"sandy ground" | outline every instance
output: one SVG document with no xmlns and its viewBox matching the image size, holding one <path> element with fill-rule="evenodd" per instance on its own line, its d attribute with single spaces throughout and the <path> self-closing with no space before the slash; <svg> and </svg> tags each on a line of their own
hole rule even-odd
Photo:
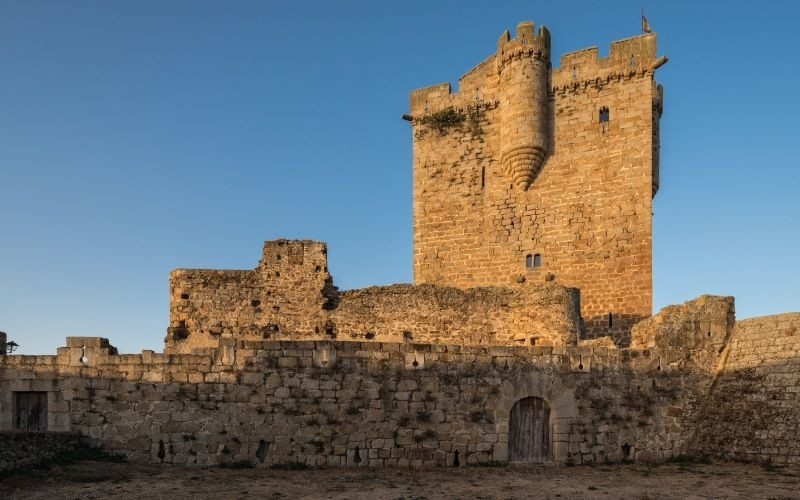
<svg viewBox="0 0 800 500">
<path fill-rule="evenodd" d="M 424 471 L 394 470 L 341 470 L 333 469 L 286 471 L 263 469 L 235 469 L 140 465 L 100 462 L 82 462 L 77 464 L 0 479 L 0 498 L 54 499 L 59 498 L 158 498 L 171 500 L 189 498 L 263 498 L 418 499 L 459 498 L 471 499 L 572 498 L 627 499 L 707 499 L 712 498 L 781 499 L 800 498 L 800 468 L 777 468 L 738 464 L 671 464 L 652 467 L 637 465 L 558 467 L 507 467 L 440 469 Z"/>
</svg>

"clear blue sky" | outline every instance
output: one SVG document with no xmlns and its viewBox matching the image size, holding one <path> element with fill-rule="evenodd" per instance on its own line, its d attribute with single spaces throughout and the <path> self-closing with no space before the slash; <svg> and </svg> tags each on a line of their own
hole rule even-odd
<svg viewBox="0 0 800 500">
<path fill-rule="evenodd" d="M 401 120 L 409 90 L 456 78 L 492 52 L 499 34 L 524 19 L 547 25 L 553 35 L 553 56 L 597 44 L 604 55 L 611 41 L 638 34 L 641 7 L 658 35 L 659 51 L 671 59 L 657 74 L 666 91 L 662 126 L 661 186 L 654 207 L 654 280 L 656 309 L 706 293 L 734 295 L 739 318 L 800 310 L 800 220 L 798 142 L 800 58 L 800 2 L 661 2 L 452 2 L 6 1 L 0 8 L 0 325 L 28 353 L 52 353 L 72 335 L 105 336 L 123 351 L 160 350 L 168 321 L 168 271 L 177 267 L 254 268 L 264 240 L 283 237 L 327 240 L 334 282 L 344 289 L 411 280 L 411 147 L 409 125 Z"/>
</svg>

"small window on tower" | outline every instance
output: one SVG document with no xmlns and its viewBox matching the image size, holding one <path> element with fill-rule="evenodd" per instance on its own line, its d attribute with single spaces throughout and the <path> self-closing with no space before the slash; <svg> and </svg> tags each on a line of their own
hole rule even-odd
<svg viewBox="0 0 800 500">
<path fill-rule="evenodd" d="M 541 266 L 541 255 L 537 253 L 538 254 L 528 254 L 525 261 L 527 269 L 540 268 Z"/>
<path fill-rule="evenodd" d="M 540 268 L 541 266 L 541 255 L 539 254 L 535 254 L 533 260 L 533 267 L 536 268 Z"/>
<path fill-rule="evenodd" d="M 526 257 L 526 268 L 528 268 L 529 269 L 533 267 L 533 256 L 530 254 L 529 253 Z"/>
<path fill-rule="evenodd" d="M 601 107 L 599 111 L 599 122 L 601 123 L 605 123 L 609 122 L 610 114 L 608 107 Z"/>
</svg>

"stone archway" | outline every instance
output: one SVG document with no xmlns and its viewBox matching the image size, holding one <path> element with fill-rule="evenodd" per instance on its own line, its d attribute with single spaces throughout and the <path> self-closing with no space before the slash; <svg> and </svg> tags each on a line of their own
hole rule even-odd
<svg viewBox="0 0 800 500">
<path fill-rule="evenodd" d="M 573 390 L 564 384 L 559 374 L 534 371 L 508 379 L 501 384 L 499 393 L 494 401 L 495 409 L 495 417 L 499 423 L 498 430 L 501 440 L 494 448 L 493 459 L 500 462 L 509 462 L 509 420 L 513 406 L 519 401 L 528 398 L 539 398 L 549 407 L 549 424 L 548 428 L 550 445 L 548 462 L 557 464 L 564 463 L 569 459 L 569 437 L 572 426 L 578 416 L 578 409 Z"/>
<path fill-rule="evenodd" d="M 550 426 L 550 407 L 543 399 L 536 397 L 527 397 L 517 401 L 511 408 L 509 420 L 508 455 L 509 462 L 536 463 L 552 463 Z"/>
</svg>

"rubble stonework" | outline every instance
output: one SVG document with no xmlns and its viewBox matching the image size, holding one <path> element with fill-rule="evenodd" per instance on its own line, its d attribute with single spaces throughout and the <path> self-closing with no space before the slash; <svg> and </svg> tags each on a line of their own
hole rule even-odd
<svg viewBox="0 0 800 500">
<path fill-rule="evenodd" d="M 78 431 L 109 451 L 121 453 L 136 461 L 199 464 L 243 461 L 268 464 L 295 462 L 332 466 L 415 467 L 452 465 L 457 451 L 462 465 L 508 461 L 510 407 L 521 398 L 538 397 L 547 402 L 551 410 L 553 463 L 598 463 L 631 459 L 662 460 L 683 452 L 685 445 L 682 429 L 687 406 L 693 405 L 710 382 L 713 365 L 683 364 L 678 371 L 658 363 L 673 356 L 658 345 L 644 350 L 577 346 L 519 347 L 339 341 L 289 341 L 220 339 L 217 348 L 197 348 L 194 354 L 158 354 L 120 355 L 103 339 L 71 338 L 56 356 L 8 356 L 0 372 L 1 395 L 0 424 L 9 426 L 9 398 L 14 391 L 49 390 L 53 410 L 52 429 Z M 725 318 L 690 316 L 687 321 L 719 322 Z"/>
<path fill-rule="evenodd" d="M 265 243 L 263 257 L 254 271 L 176 270 L 170 274 L 170 327 L 166 341 L 166 352 L 189 352 L 196 347 L 216 347 L 222 337 L 249 340 L 371 340 L 389 342 L 417 342 L 471 345 L 576 345 L 581 327 L 579 290 L 552 283 L 531 284 L 518 288 L 490 287 L 467 289 L 430 285 L 395 285 L 340 292 L 333 285 L 327 270 L 326 246 L 321 242 L 280 240 Z"/>
<path fill-rule="evenodd" d="M 414 129 L 414 284 L 338 291 L 327 268 L 327 248 L 323 242 L 283 240 L 265 242 L 260 263 L 252 270 L 178 269 L 169 274 L 169 323 L 162 353 L 119 354 L 107 338 L 69 336 L 56 355 L 0 355 L 0 430 L 5 444 L 17 447 L 33 429 L 32 445 L 0 456 L 0 469 L 46 457 L 72 438 L 41 438 L 41 432 L 77 433 L 96 446 L 138 462 L 201 464 L 310 465 L 344 467 L 428 467 L 520 462 L 572 464 L 665 460 L 683 453 L 800 464 L 800 333 L 800 313 L 735 321 L 733 298 L 706 295 L 651 316 L 651 198 L 658 185 L 658 118 L 661 112 L 661 89 L 654 84 L 655 36 L 650 34 L 613 43 L 609 57 L 598 60 L 596 48 L 566 54 L 556 70 L 549 66 L 550 33 L 523 22 L 513 39 L 505 32 L 496 53 L 461 78 L 457 94 L 444 84 L 411 93 L 411 119 Z"/>
</svg>

